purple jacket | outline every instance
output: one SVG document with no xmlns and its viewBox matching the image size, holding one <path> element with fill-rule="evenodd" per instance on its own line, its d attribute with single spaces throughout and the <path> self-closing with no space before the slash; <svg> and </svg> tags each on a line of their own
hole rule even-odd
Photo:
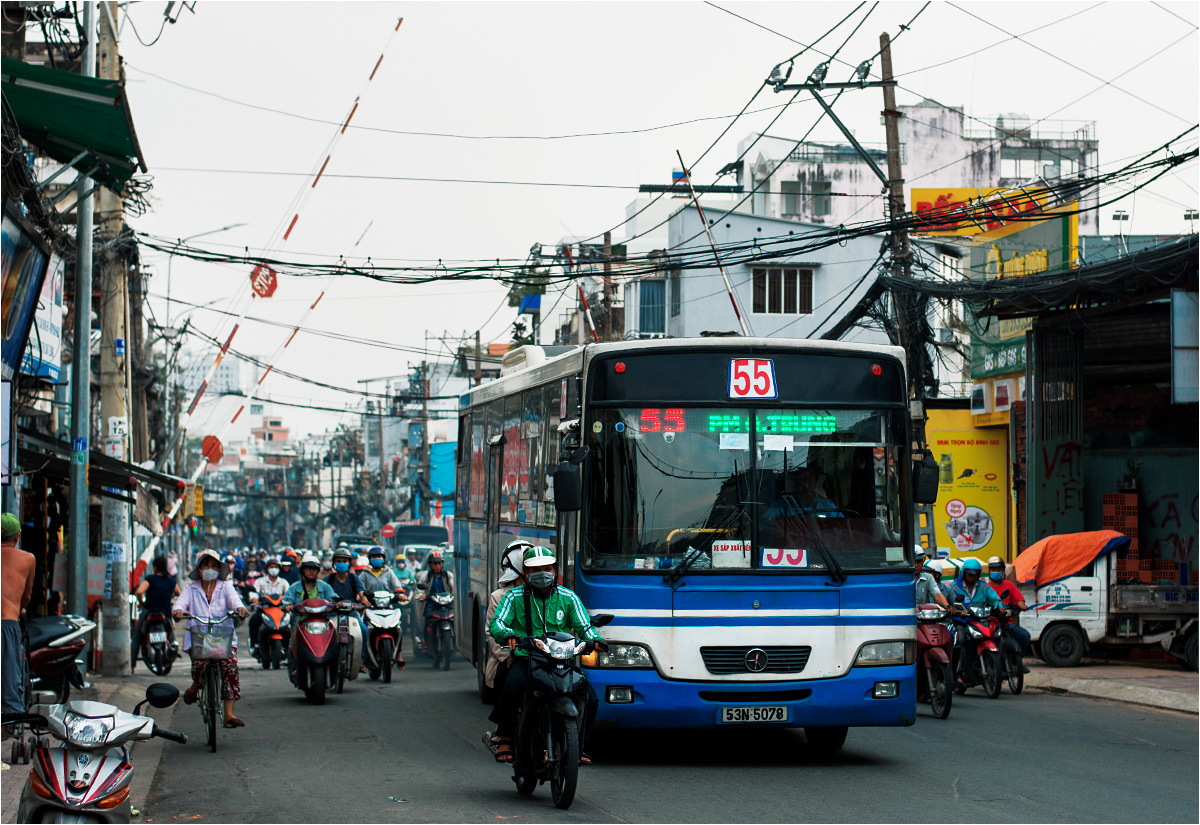
<svg viewBox="0 0 1200 825">
<path fill-rule="evenodd" d="M 206 598 L 200 582 L 189 583 L 183 590 L 173 606 L 173 610 L 181 610 L 188 614 L 204 617 L 216 617 L 233 613 L 244 605 L 236 589 L 229 581 L 219 580 L 214 589 L 211 602 Z M 184 649 L 191 649 L 190 632 L 185 631 Z M 233 627 L 233 619 L 231 614 L 226 620 L 218 624 L 223 627 Z M 193 621 L 188 620 L 188 631 L 197 624 Z M 232 644 L 236 651 L 236 633 Z"/>
</svg>

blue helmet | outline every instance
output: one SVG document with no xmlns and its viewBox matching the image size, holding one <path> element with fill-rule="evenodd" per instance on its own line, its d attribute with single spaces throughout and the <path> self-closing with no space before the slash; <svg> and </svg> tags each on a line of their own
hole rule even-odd
<svg viewBox="0 0 1200 825">
<path fill-rule="evenodd" d="M 982 567 L 978 559 L 971 558 L 964 561 L 961 569 L 962 573 L 971 572 L 981 575 Z"/>
</svg>

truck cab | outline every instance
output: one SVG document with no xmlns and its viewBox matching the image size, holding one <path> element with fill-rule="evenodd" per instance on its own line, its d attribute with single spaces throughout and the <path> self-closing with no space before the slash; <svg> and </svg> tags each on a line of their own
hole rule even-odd
<svg viewBox="0 0 1200 825">
<path fill-rule="evenodd" d="M 1031 582 L 1020 586 L 1030 610 L 1020 616 L 1020 624 L 1029 631 L 1040 657 L 1053 667 L 1075 666 L 1092 646 L 1159 645 L 1190 670 L 1196 670 L 1197 626 L 1197 587 L 1172 584 L 1117 584 L 1115 556 L 1108 554 L 1099 557 L 1074 575 L 1037 588 Z"/>
</svg>

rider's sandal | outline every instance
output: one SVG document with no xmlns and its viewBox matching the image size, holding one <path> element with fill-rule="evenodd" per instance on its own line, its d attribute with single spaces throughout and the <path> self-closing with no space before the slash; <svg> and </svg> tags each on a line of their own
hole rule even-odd
<svg viewBox="0 0 1200 825">
<path fill-rule="evenodd" d="M 405 660 L 399 659 L 396 663 L 397 668 L 400 670 L 404 670 L 406 666 Z"/>
<path fill-rule="evenodd" d="M 585 753 L 580 752 L 579 765 L 582 766 L 590 766 L 592 763 L 590 756 Z"/>
<path fill-rule="evenodd" d="M 501 738 L 496 750 L 495 757 L 496 761 L 500 763 L 512 763 L 514 760 L 514 754 L 512 750 L 512 740 L 508 738 Z"/>
<path fill-rule="evenodd" d="M 190 688 L 183 693 L 183 700 L 185 704 L 192 704 L 196 702 L 198 698 L 198 691 L 192 691 Z"/>
</svg>

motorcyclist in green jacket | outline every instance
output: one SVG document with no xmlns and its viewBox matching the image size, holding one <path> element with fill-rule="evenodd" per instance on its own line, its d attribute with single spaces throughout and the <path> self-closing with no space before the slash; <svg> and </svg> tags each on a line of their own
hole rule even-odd
<svg viewBox="0 0 1200 825">
<path fill-rule="evenodd" d="M 556 557 L 551 549 L 544 547 L 530 547 L 523 556 L 523 571 L 527 584 L 511 588 L 501 599 L 488 629 L 491 636 L 499 645 L 507 645 L 512 651 L 513 659 L 498 705 L 497 746 L 496 757 L 497 762 L 511 762 L 514 758 L 512 744 L 528 678 L 529 657 L 526 651 L 516 648 L 517 639 L 524 637 L 536 637 L 555 632 L 565 632 L 596 643 L 597 648 L 607 651 L 607 645 L 598 631 L 591 624 L 591 618 L 579 597 L 569 588 L 556 584 Z M 590 759 L 583 753 L 588 732 L 598 709 L 598 700 L 593 689 L 589 686 L 586 712 L 581 733 L 581 764 L 590 764 Z M 525 599 L 529 587 L 529 600 Z"/>
</svg>

